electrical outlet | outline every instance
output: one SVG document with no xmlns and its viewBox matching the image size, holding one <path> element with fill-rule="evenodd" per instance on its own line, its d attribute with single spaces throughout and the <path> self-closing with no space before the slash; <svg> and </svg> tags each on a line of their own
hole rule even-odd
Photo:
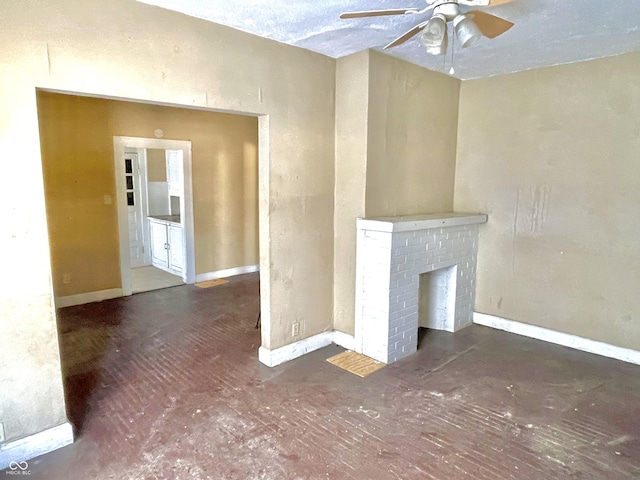
<svg viewBox="0 0 640 480">
<path fill-rule="evenodd" d="M 5 441 L 4 425 L 1 421 L 0 423 L 0 443 L 4 443 Z"/>
<path fill-rule="evenodd" d="M 299 334 L 299 323 L 295 322 L 297 323 L 293 323 L 292 328 L 292 337 L 297 337 Z"/>
<path fill-rule="evenodd" d="M 62 280 L 63 284 L 70 284 L 71 282 L 71 275 L 70 273 L 66 273 L 62 275 Z"/>
</svg>

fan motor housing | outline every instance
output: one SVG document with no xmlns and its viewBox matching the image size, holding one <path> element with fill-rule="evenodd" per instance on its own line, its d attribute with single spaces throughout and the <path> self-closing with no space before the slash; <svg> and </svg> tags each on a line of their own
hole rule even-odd
<svg viewBox="0 0 640 480">
<path fill-rule="evenodd" d="M 446 18 L 447 21 L 450 21 L 457 17 L 460 13 L 459 7 L 457 3 L 444 3 L 437 6 L 433 9 L 433 15 L 437 14 L 441 15 Z"/>
</svg>

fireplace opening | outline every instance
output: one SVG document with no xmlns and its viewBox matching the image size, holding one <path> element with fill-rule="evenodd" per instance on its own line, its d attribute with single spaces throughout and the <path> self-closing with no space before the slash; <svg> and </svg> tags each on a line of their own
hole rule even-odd
<svg viewBox="0 0 640 480">
<path fill-rule="evenodd" d="M 453 331 L 453 327 L 455 323 L 456 288 L 457 270 L 457 264 L 452 266 L 436 270 L 419 275 L 418 316 L 418 323 L 419 327 L 432 329 Z"/>
</svg>

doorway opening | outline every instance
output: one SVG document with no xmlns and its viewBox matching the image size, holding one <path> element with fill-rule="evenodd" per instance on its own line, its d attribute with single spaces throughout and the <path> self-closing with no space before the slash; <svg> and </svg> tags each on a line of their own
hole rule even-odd
<svg viewBox="0 0 640 480">
<path fill-rule="evenodd" d="M 132 294 L 176 286 L 184 284 L 182 274 L 185 258 L 180 237 L 170 244 L 166 242 L 166 224 L 171 225 L 172 231 L 181 231 L 180 203 L 182 202 L 182 190 L 169 192 L 168 184 L 169 160 L 174 152 L 179 154 L 182 162 L 181 151 L 154 149 L 141 149 L 125 148 L 125 171 L 129 240 L 129 255 L 132 278 Z M 168 246 L 173 247 L 169 258 Z"/>
<path fill-rule="evenodd" d="M 195 263 L 193 256 L 193 229 L 193 215 L 188 213 L 193 204 L 191 182 L 191 143 L 187 141 L 161 140 L 148 138 L 114 137 L 114 157 L 116 177 L 116 194 L 118 198 L 118 218 L 120 229 L 120 261 L 123 291 L 123 296 L 195 282 L 195 273 L 189 278 L 188 271 L 195 272 L 195 266 L 191 270 L 187 266 L 190 261 Z"/>
<path fill-rule="evenodd" d="M 114 154 L 119 232 L 122 287 L 124 296 L 145 291 L 195 282 L 193 207 L 191 172 L 191 142 L 185 141 L 115 136 L 114 141 Z"/>
<path fill-rule="evenodd" d="M 134 291 L 131 267 L 148 266 L 151 252 L 147 211 L 139 211 L 132 224 L 140 223 L 136 231 L 129 228 L 129 204 L 148 204 L 141 181 L 134 178 L 132 165 L 128 176 L 122 154 L 132 154 L 142 164 L 154 149 L 160 151 L 165 177 L 168 153 L 170 167 L 172 154 L 182 150 L 184 194 L 170 195 L 165 213 L 172 217 L 179 210 L 181 236 L 165 225 L 165 233 L 172 238 L 161 242 L 159 251 L 170 254 L 164 261 L 170 278 L 189 283 L 201 282 L 256 271 L 268 258 L 268 251 L 260 253 L 259 244 L 268 240 L 268 215 L 258 214 L 270 205 L 263 200 L 268 193 L 268 117 L 158 104 L 49 91 L 38 89 L 37 98 L 53 289 L 56 308 L 62 308 L 131 295 Z M 115 162 L 114 136 L 121 136 L 132 141 L 117 147 L 119 162 Z M 188 176 L 192 150 L 198 154 L 191 185 Z M 185 256 L 176 255 L 181 249 L 175 248 L 176 238 L 183 240 Z M 139 258 L 135 259 L 133 240 L 140 241 Z M 262 308 L 263 325 L 270 309 Z M 165 138 L 189 140 L 183 144 Z M 167 128 L 169 137 L 157 126 Z"/>
<path fill-rule="evenodd" d="M 85 374 L 89 365 L 98 366 L 109 357 L 110 338 L 128 338 L 125 324 L 130 316 L 128 308 L 159 298 L 180 298 L 195 305 L 200 298 L 216 296 L 216 291 L 185 287 L 103 303 L 95 308 L 101 316 L 84 315 L 94 307 L 83 305 L 133 294 L 133 267 L 145 268 L 153 251 L 145 248 L 132 252 L 136 240 L 145 245 L 144 235 L 151 235 L 149 223 L 144 221 L 147 214 L 179 216 L 185 253 L 183 266 L 174 257 L 166 260 L 173 272 L 168 274 L 181 282 L 194 283 L 215 275 L 226 276 L 258 271 L 258 262 L 266 266 L 259 276 L 269 274 L 269 249 L 259 250 L 259 241 L 268 238 L 268 163 L 268 118 L 150 104 L 38 90 L 38 103 L 44 178 L 56 308 L 73 307 L 56 314 L 66 319 L 59 330 L 67 401 L 76 415 L 71 415 L 81 427 L 87 407 L 99 384 Z M 156 149 L 164 159 L 164 175 L 172 177 L 171 167 L 181 161 L 182 189 L 177 195 L 169 195 L 165 212 L 142 210 L 131 223 L 140 225 L 130 229 L 130 208 L 153 203 L 153 187 L 149 188 L 149 160 Z M 254 273 L 248 280 L 248 323 L 252 328 L 262 302 L 262 332 L 251 329 L 251 335 L 264 337 L 269 325 L 269 297 L 258 293 Z M 192 140 L 197 152 L 197 177 L 192 179 L 192 142 L 143 137 L 156 125 L 170 125 L 173 136 Z M 165 326 L 174 330 L 173 315 L 147 316 L 151 333 Z M 182 310 L 186 305 L 175 301 L 163 306 L 163 310 Z M 198 276 L 195 267 L 195 226 L 198 234 Z M 113 138 L 123 132 L 139 136 Z M 97 327 L 91 331 L 82 327 L 87 324 Z M 177 278 L 174 274 L 181 266 L 183 271 Z M 261 282 L 261 289 L 268 288 L 268 282 Z M 194 222 L 194 206 L 199 224 Z M 176 243 L 174 237 L 165 243 Z"/>
</svg>

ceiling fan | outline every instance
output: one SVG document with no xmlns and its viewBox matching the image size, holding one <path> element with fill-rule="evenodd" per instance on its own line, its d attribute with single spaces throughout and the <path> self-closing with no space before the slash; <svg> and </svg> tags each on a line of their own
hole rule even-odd
<svg viewBox="0 0 640 480">
<path fill-rule="evenodd" d="M 479 7 L 494 6 L 510 2 L 514 0 L 426 0 L 427 5 L 424 9 L 412 8 L 349 12 L 341 13 L 340 18 L 346 19 L 379 16 L 400 15 L 419 15 L 432 11 L 431 17 L 427 20 L 420 23 L 384 47 L 386 49 L 400 45 L 421 32 L 420 41 L 426 48 L 427 53 L 434 55 L 444 55 L 447 50 L 447 23 L 452 21 L 455 34 L 463 48 L 469 47 L 483 35 L 491 39 L 504 33 L 515 24 L 506 20 L 479 10 L 464 11 L 459 7 Z"/>
</svg>

